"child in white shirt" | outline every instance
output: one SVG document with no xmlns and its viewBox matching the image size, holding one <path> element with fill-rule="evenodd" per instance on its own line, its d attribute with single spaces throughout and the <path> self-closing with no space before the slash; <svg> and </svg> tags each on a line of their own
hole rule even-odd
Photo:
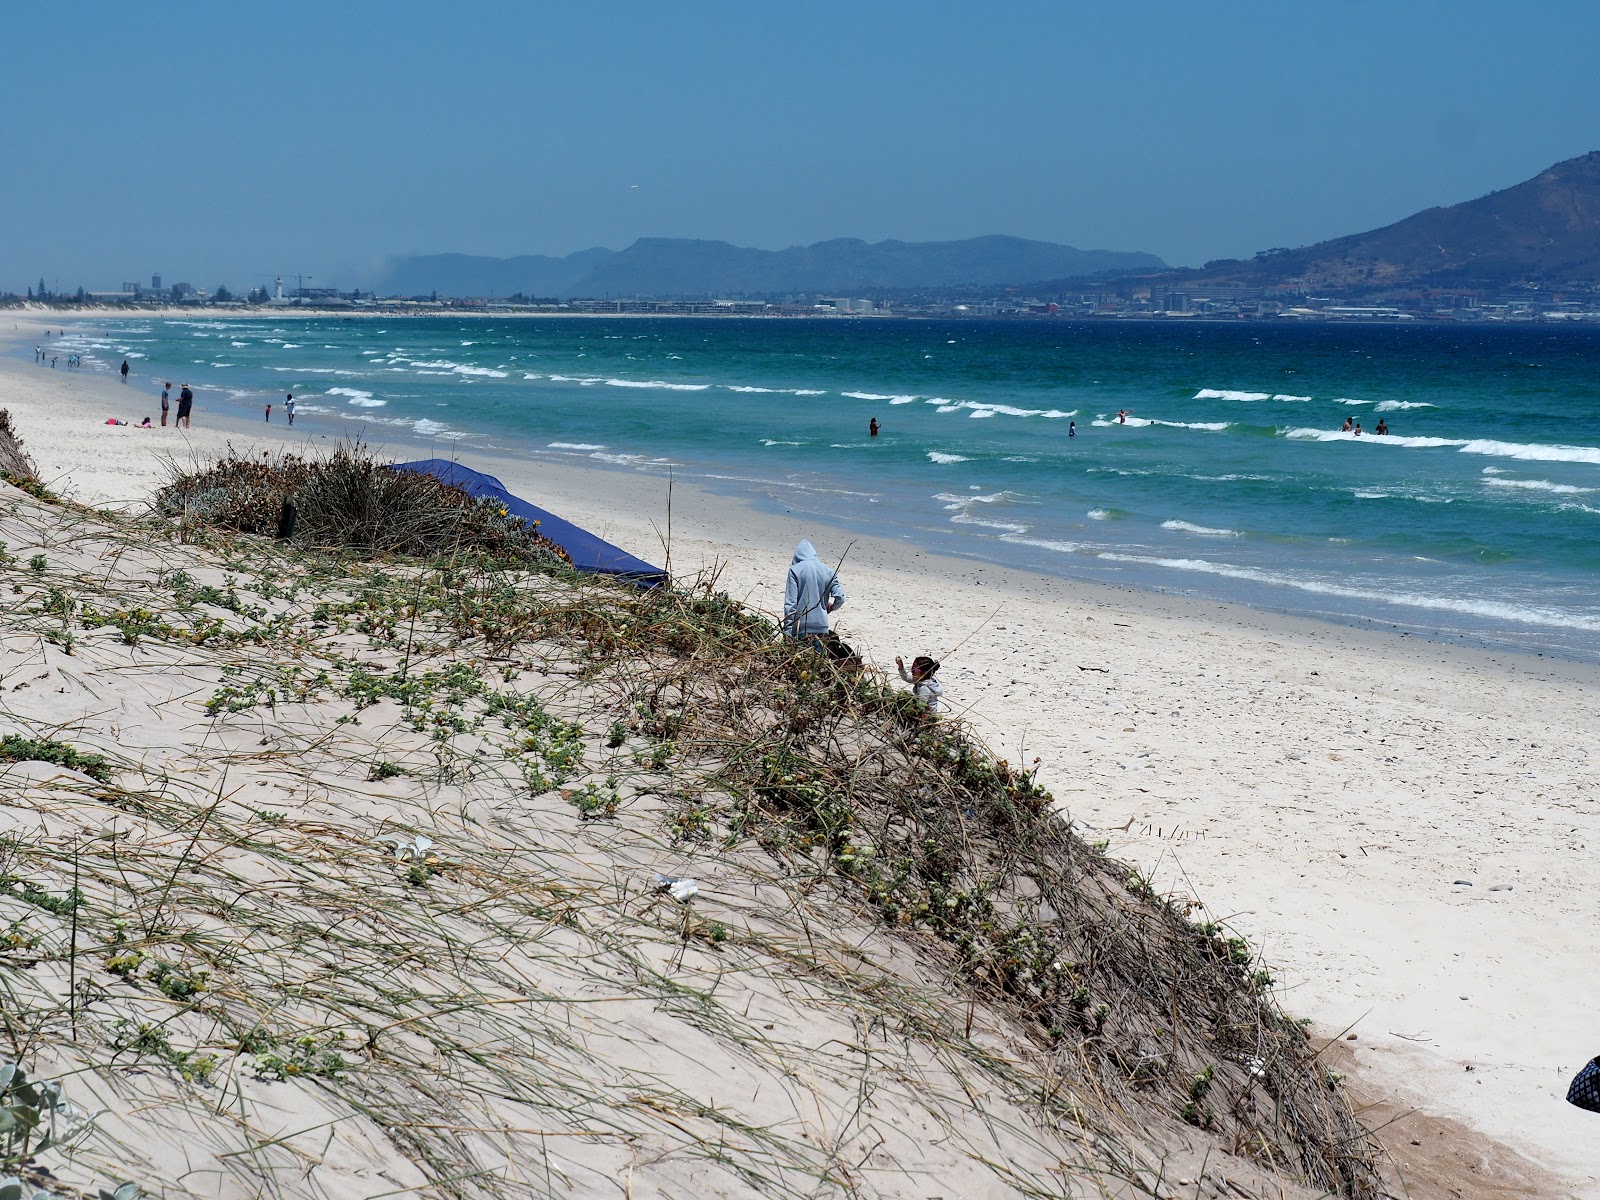
<svg viewBox="0 0 1600 1200">
<path fill-rule="evenodd" d="M 895 661 L 901 678 L 912 685 L 913 694 L 927 706 L 930 712 L 938 713 L 943 688 L 935 676 L 941 664 L 927 655 L 919 655 L 914 659 L 909 673 L 902 658 L 897 657 Z"/>
</svg>

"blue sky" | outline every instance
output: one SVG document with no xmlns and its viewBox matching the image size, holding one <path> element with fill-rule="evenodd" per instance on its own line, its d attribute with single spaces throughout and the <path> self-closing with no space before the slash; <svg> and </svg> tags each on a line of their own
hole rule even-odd
<svg viewBox="0 0 1600 1200">
<path fill-rule="evenodd" d="M 105 287 L 151 275 L 243 289 L 280 272 L 347 287 L 369 276 L 385 255 L 444 251 L 504 255 L 625 246 L 639 236 L 703 237 L 772 249 L 834 237 L 927 240 L 1005 233 L 1095 248 L 1150 251 L 1181 266 L 1354 232 L 1517 183 L 1556 162 L 1600 147 L 1600 92 L 1592 84 L 1600 5 L 1553 0 L 1530 6 L 1483 3 L 809 3 L 440 3 L 281 0 L 270 5 L 163 3 L 8 4 L 0 23 L 8 117 L 0 126 L 8 178 L 0 193 L 0 286 Z"/>
</svg>

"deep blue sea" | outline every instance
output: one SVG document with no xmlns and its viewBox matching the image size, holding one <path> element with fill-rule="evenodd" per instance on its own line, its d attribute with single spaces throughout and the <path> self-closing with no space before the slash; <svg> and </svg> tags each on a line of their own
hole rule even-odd
<svg viewBox="0 0 1600 1200">
<path fill-rule="evenodd" d="M 294 392 L 308 433 L 358 425 L 374 443 L 403 432 L 470 460 L 475 448 L 617 470 L 658 472 L 876 535 L 1049 574 L 1096 579 L 1596 660 L 1600 649 L 1600 331 L 1587 328 L 1226 323 L 695 319 L 132 319 L 67 330 L 98 370 L 130 357 L 145 390 L 167 378 L 196 387 L 200 407 L 259 418 L 266 399 Z"/>
</svg>

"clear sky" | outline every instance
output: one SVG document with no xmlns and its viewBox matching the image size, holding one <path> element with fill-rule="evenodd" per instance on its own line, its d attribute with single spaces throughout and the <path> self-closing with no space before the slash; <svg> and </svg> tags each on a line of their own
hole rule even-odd
<svg viewBox="0 0 1600 1200">
<path fill-rule="evenodd" d="M 454 251 L 497 256 L 625 246 L 639 236 L 701 237 L 772 249 L 830 238 L 933 240 L 1003 233 L 1102 249 L 1150 251 L 1179 266 L 1352 233 L 1517 183 L 1556 162 L 1600 147 L 1600 5 L 1591 2 L 1099 3 L 966 2 L 734 3 L 277 0 L 270 4 L 13 2 L 0 14 L 5 184 L 0 190 L 0 287 L 105 288 L 149 276 L 238 289 L 303 271 L 325 286 L 359 284 L 386 255 Z"/>
</svg>

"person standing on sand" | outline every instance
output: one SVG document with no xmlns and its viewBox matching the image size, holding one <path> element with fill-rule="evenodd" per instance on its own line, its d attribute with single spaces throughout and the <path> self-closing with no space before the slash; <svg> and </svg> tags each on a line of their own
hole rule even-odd
<svg viewBox="0 0 1600 1200">
<path fill-rule="evenodd" d="M 190 428 L 192 407 L 194 398 L 193 394 L 186 382 L 182 387 L 179 395 L 175 426 L 186 429 Z"/>
<path fill-rule="evenodd" d="M 127 383 L 130 368 L 128 360 L 124 359 L 120 368 L 120 372 L 123 384 Z"/>
<path fill-rule="evenodd" d="M 295 402 L 292 393 L 287 395 L 285 403 L 285 407 L 287 414 L 287 421 L 290 426 L 294 424 L 295 410 Z"/>
<path fill-rule="evenodd" d="M 814 547 L 808 540 L 802 540 L 796 546 L 786 581 L 782 629 L 787 636 L 820 649 L 829 631 L 829 615 L 845 605 L 845 596 L 836 572 L 817 557 Z"/>
<path fill-rule="evenodd" d="M 160 407 L 160 423 L 162 427 L 166 427 L 168 423 L 169 403 L 169 394 L 171 386 L 170 381 L 166 381 L 162 389 Z"/>
<path fill-rule="evenodd" d="M 270 416 L 272 407 L 272 403 L 268 401 L 265 407 L 265 422 L 270 424 Z"/>
</svg>

